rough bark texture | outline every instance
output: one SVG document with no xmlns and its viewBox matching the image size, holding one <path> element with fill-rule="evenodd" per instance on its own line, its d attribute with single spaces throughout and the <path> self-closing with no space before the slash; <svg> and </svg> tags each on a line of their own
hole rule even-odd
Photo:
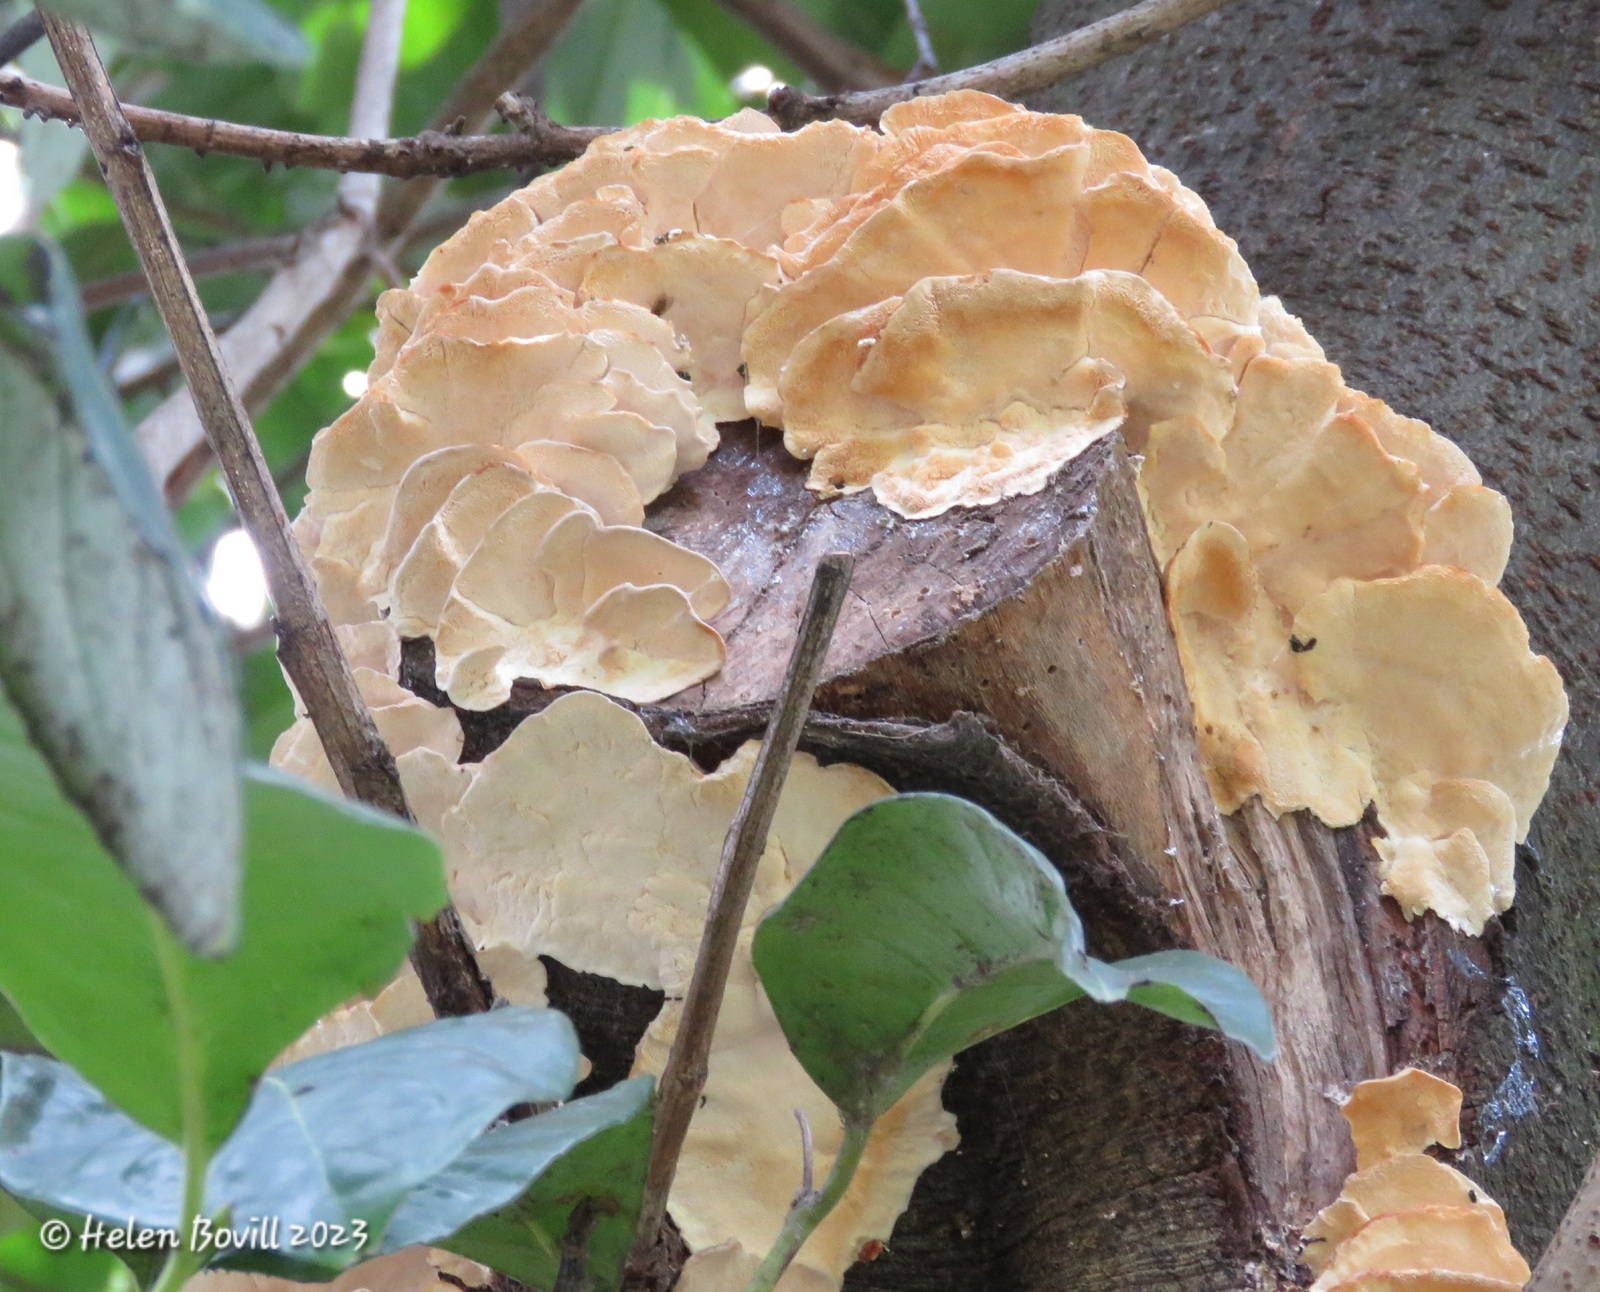
<svg viewBox="0 0 1600 1292">
<path fill-rule="evenodd" d="M 1583 1175 L 1600 1129 L 1600 790 L 1600 676 L 1595 649 L 1600 592 L 1600 259 L 1593 254 L 1600 239 L 1600 10 L 1589 0 L 1323 0 L 1320 4 L 1241 0 L 1148 50 L 1096 70 L 1038 99 L 1036 107 L 1079 112 L 1097 125 L 1124 130 L 1208 200 L 1220 226 L 1236 237 L 1264 290 L 1281 296 L 1354 383 L 1455 438 L 1514 505 L 1519 533 L 1505 587 L 1528 621 L 1536 648 L 1556 660 L 1570 691 L 1573 717 L 1551 791 L 1519 856 L 1517 903 L 1500 930 L 1467 950 L 1480 965 L 1463 968 L 1442 944 L 1397 960 L 1411 979 L 1383 1003 L 1389 1062 L 1427 1051 L 1466 1088 L 1468 1147 L 1462 1162 L 1506 1205 L 1515 1239 L 1532 1258 L 1544 1246 Z M 1103 15 L 1120 0 L 1045 0 L 1035 30 L 1042 39 Z M 1404 943 L 1409 933 L 1390 918 L 1385 926 Z"/>
</svg>

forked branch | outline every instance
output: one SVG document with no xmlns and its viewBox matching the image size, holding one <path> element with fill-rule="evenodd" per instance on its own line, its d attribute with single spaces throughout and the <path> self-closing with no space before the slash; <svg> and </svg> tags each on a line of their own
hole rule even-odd
<svg viewBox="0 0 1600 1292">
<path fill-rule="evenodd" d="M 241 519 L 260 551 L 277 617 L 281 658 L 303 700 L 341 787 L 353 798 L 411 820 L 394 760 L 378 733 L 292 536 L 282 503 L 188 271 L 152 173 L 85 27 L 46 13 L 45 28 L 65 78 L 82 113 L 84 127 L 165 322 L 206 434 L 223 468 Z M 488 1008 L 493 999 L 453 910 L 449 908 L 420 934 L 415 966 L 439 1013 L 469 1013 Z"/>
<path fill-rule="evenodd" d="M 706 1081 L 711 1044 L 744 914 L 787 773 L 796 749 L 854 568 L 853 555 L 832 552 L 819 562 L 797 640 L 746 790 L 725 838 L 720 867 L 710 897 L 706 925 L 682 1011 L 680 1025 L 661 1077 L 644 1198 L 629 1259 L 631 1271 L 648 1271 L 658 1243 L 679 1155 Z"/>
</svg>

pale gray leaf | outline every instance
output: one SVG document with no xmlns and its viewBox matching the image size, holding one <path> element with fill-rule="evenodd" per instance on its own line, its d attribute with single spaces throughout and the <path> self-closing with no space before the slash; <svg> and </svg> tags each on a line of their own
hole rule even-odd
<svg viewBox="0 0 1600 1292">
<path fill-rule="evenodd" d="M 120 1224 L 133 1221 L 150 1228 L 177 1224 L 183 1177 L 183 1156 L 175 1145 L 130 1119 L 67 1065 L 42 1056 L 0 1054 L 0 1183 L 13 1195 L 55 1208 Z"/>
<path fill-rule="evenodd" d="M 203 605 L 172 540 L 152 515 L 132 516 L 124 501 L 152 491 L 148 476 L 119 488 L 85 432 L 19 356 L 0 350 L 0 680 L 68 797 L 86 814 L 103 841 L 185 943 L 202 953 L 221 953 L 235 937 L 240 873 L 241 794 L 237 767 L 241 737 L 231 655 L 216 622 Z M 64 365 L 70 385 L 99 378 Z M 143 469 L 135 459 L 121 463 L 124 472 Z"/>
</svg>

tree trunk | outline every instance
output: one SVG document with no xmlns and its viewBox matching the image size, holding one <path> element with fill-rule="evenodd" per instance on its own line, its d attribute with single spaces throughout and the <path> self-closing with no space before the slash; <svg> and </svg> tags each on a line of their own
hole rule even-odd
<svg viewBox="0 0 1600 1292">
<path fill-rule="evenodd" d="M 900 789 L 944 788 L 980 802 L 1029 836 L 1062 867 L 1098 953 L 1118 957 L 1180 944 L 1210 951 L 1244 968 L 1265 991 L 1277 1017 L 1282 1057 L 1268 1066 L 1208 1035 L 1131 1010 L 1065 1009 L 970 1051 L 945 1091 L 964 1145 L 926 1174 L 886 1256 L 851 1273 L 851 1288 L 1175 1290 L 1201 1292 L 1294 1284 L 1296 1230 L 1334 1192 L 1353 1161 L 1332 1094 L 1387 1070 L 1386 1027 L 1406 1058 L 1448 1049 L 1488 973 L 1482 949 L 1429 918 L 1409 925 L 1381 906 L 1363 830 L 1331 831 L 1302 814 L 1276 821 L 1256 807 L 1224 820 L 1200 772 L 1193 722 L 1127 455 L 1114 438 L 1089 449 L 1038 495 L 919 522 L 900 521 L 864 495 L 824 503 L 803 487 L 805 465 L 788 458 L 776 434 L 726 427 L 724 447 L 662 503 L 650 526 L 716 560 L 733 587 L 733 605 L 718 621 L 730 647 L 724 671 L 667 707 L 642 711 L 660 741 L 714 763 L 758 731 L 778 685 L 814 561 L 826 550 L 850 549 L 859 563 L 803 748 L 870 767 Z M 625 1054 L 647 1015 L 627 993 L 558 992 L 585 1035 L 610 1035 Z M 490 714 L 464 714 L 468 760 L 480 758 L 550 694 L 519 686 L 510 705 Z M 432 662 L 413 644 L 407 684 L 424 691 Z M 1470 972 L 1449 980 L 1440 967 L 1454 960 Z"/>
<path fill-rule="evenodd" d="M 1600 29 L 1587 3 L 1294 5 L 1242 0 L 1164 43 L 1083 78 L 1039 104 L 1126 131 L 1207 198 L 1270 292 L 1280 293 L 1357 385 L 1455 435 L 1518 508 L 1519 544 L 1506 585 L 1573 693 L 1567 749 L 1518 870 L 1518 906 L 1481 940 L 1456 935 L 1431 916 L 1409 923 L 1379 894 L 1368 827 L 1333 831 L 1301 813 L 1274 820 L 1254 801 L 1229 819 L 1217 812 L 1200 770 L 1189 707 L 1126 454 L 1115 439 L 1091 448 L 1037 495 L 912 523 L 860 496 L 821 502 L 773 432 L 725 427 L 723 448 L 664 499 L 649 526 L 717 561 L 732 585 L 726 668 L 672 705 L 642 711 L 660 741 L 712 763 L 759 730 L 781 675 L 815 560 L 829 549 L 854 551 L 858 570 L 802 748 L 871 767 L 900 789 L 943 788 L 979 801 L 1032 839 L 1062 868 L 1098 954 L 1122 956 L 1180 944 L 1212 952 L 1247 970 L 1274 1005 L 1282 1056 L 1267 1066 L 1209 1035 L 1132 1009 L 1067 1008 L 969 1051 L 945 1088 L 963 1146 L 925 1174 L 886 1254 L 850 1273 L 847 1287 L 895 1292 L 1231 1292 L 1299 1286 L 1298 1232 L 1354 1165 L 1337 1101 L 1354 1083 L 1416 1060 L 1467 1087 L 1466 1168 L 1506 1204 L 1518 1244 L 1535 1257 L 1587 1167 L 1600 1102 L 1593 1069 L 1600 1030 L 1600 928 L 1588 858 L 1600 852 L 1592 780 L 1597 751 L 1593 600 L 1600 587 L 1600 528 L 1592 505 L 1600 360 L 1588 200 L 1600 137 Z M 619 1071 L 654 1004 L 556 970 L 551 990 Z M 463 715 L 470 761 L 492 748 L 549 694 L 521 687 L 502 711 Z M 1121 3 L 1047 5 L 1040 35 L 1067 30 Z M 407 684 L 430 694 L 426 643 L 407 650 Z"/>
<path fill-rule="evenodd" d="M 1600 10 L 1589 0 L 1325 0 L 1317 5 L 1241 0 L 1159 44 L 1061 86 L 1033 104 L 1125 131 L 1208 200 L 1219 225 L 1235 237 L 1265 291 L 1280 295 L 1355 384 L 1454 437 L 1516 509 L 1517 541 L 1504 587 L 1528 620 L 1535 649 L 1553 657 L 1567 682 L 1573 713 L 1550 793 L 1518 858 L 1516 907 L 1469 954 L 1491 977 L 1447 958 L 1409 961 L 1418 993 L 1385 1006 L 1385 1061 L 1392 1066 L 1421 1051 L 1466 1089 L 1466 1166 L 1506 1207 L 1515 1239 L 1532 1259 L 1546 1244 L 1594 1152 L 1600 1119 L 1600 829 L 1600 670 L 1596 663 L 1600 573 L 1600 325 L 1600 216 L 1594 201 L 1600 170 Z M 1120 0 L 1045 0 L 1035 35 L 1053 36 L 1120 7 Z M 1303 1152 L 1336 1155 L 1338 1143 L 1306 1143 Z"/>
</svg>

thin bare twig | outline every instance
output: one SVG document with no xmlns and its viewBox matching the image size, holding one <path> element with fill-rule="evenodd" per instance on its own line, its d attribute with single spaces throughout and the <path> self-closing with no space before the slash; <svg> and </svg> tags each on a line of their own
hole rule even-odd
<svg viewBox="0 0 1600 1292">
<path fill-rule="evenodd" d="M 710 1047 L 744 913 L 788 769 L 799 740 L 854 567 L 853 555 L 831 552 L 819 562 L 797 640 L 747 788 L 725 838 L 719 869 L 710 898 L 706 925 L 681 1014 L 678 1031 L 661 1076 L 644 1197 L 629 1259 L 630 1269 L 647 1271 L 658 1244 L 669 1192 L 686 1134 L 707 1078 Z"/>
<path fill-rule="evenodd" d="M 305 704 L 340 785 L 350 796 L 406 819 L 411 819 L 393 758 L 379 736 L 290 532 L 287 518 L 243 406 L 229 376 L 145 156 L 128 123 L 86 28 L 46 13 L 45 28 L 64 77 L 82 111 L 86 133 L 151 286 L 207 434 L 225 472 L 241 519 L 260 551 L 277 616 L 281 659 Z M 451 908 L 442 919 L 420 930 L 416 966 L 436 1010 L 459 1014 L 489 1007 L 493 1000 Z"/>
<path fill-rule="evenodd" d="M 1597 1155 L 1550 1244 L 1539 1262 L 1526 1292 L 1577 1292 L 1584 1289 L 1600 1288 L 1600 1155 Z"/>
<path fill-rule="evenodd" d="M 1228 0 L 1144 0 L 1130 8 L 1058 38 L 980 66 L 888 88 L 813 96 L 787 86 L 773 89 L 766 110 L 787 129 L 794 129 L 815 120 L 842 119 L 862 124 L 875 124 L 888 107 L 913 98 L 972 88 L 1014 100 L 1121 54 L 1128 53 L 1221 7 Z"/>
<path fill-rule="evenodd" d="M 826 91 L 858 90 L 897 84 L 903 77 L 866 51 L 834 33 L 805 12 L 783 0 L 717 0 L 721 7 L 745 21 Z"/>
<path fill-rule="evenodd" d="M 328 136 L 264 128 L 128 105 L 124 110 L 139 141 L 182 147 L 198 153 L 234 156 L 273 165 L 371 173 L 403 179 L 448 177 L 499 169 L 522 169 L 553 164 L 576 157 L 602 129 L 591 127 L 552 127 L 542 138 L 523 134 L 487 135 L 450 135 L 435 131 L 398 139 Z M 69 92 L 15 72 L 0 72 L 0 103 L 41 118 L 81 124 Z"/>
<path fill-rule="evenodd" d="M 306 242 L 300 255 L 280 272 L 222 340 L 223 353 L 237 379 L 247 408 L 260 409 L 293 378 L 320 345 L 367 298 L 375 270 L 385 257 L 394 261 L 410 236 L 410 227 L 436 184 L 426 179 L 384 189 L 371 221 L 342 209 Z M 496 97 L 528 67 L 516 58 L 538 61 L 580 0 L 537 0 L 533 6 L 495 39 L 462 79 L 436 120 L 454 123 L 464 112 L 479 121 L 491 111 Z M 165 484 L 169 500 L 180 500 L 204 471 L 210 457 L 192 408 L 181 390 L 146 417 L 138 431 L 142 449 Z M 511 135 L 494 137 L 496 148 L 508 143 L 518 150 L 516 166 L 548 164 L 537 152 L 539 141 Z M 437 131 L 410 141 L 345 141 L 383 150 L 410 143 L 425 149 L 454 147 L 451 137 Z M 591 134 L 579 132 L 555 150 L 562 159 L 579 151 Z"/>
<path fill-rule="evenodd" d="M 939 65 L 929 34 L 925 17 L 919 0 L 903 0 L 908 24 L 911 30 L 917 51 L 917 59 L 903 80 L 913 82 L 939 71 Z"/>
<path fill-rule="evenodd" d="M 186 257 L 190 273 L 196 279 L 275 268 L 294 257 L 303 241 L 300 233 L 252 239 L 201 249 Z M 148 282 L 142 270 L 135 270 L 87 282 L 81 286 L 81 300 L 85 310 L 92 311 L 144 295 L 149 291 Z"/>
</svg>

